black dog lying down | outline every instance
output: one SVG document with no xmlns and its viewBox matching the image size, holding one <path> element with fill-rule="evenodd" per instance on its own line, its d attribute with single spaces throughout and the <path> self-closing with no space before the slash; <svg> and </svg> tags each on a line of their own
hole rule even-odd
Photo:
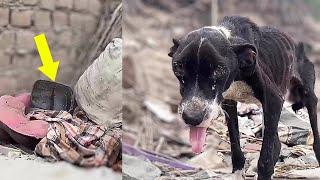
<svg viewBox="0 0 320 180">
<path fill-rule="evenodd" d="M 180 109 L 183 119 L 190 127 L 190 139 L 193 151 L 197 153 L 201 152 L 205 142 L 206 130 L 212 120 L 217 118 L 222 109 L 225 113 L 230 138 L 232 155 L 233 171 L 242 170 L 245 162 L 245 158 L 240 148 L 236 101 L 248 103 L 261 103 L 264 114 L 264 127 L 263 142 L 258 165 L 258 179 L 270 179 L 274 171 L 274 166 L 277 162 L 280 151 L 280 143 L 277 130 L 280 115 L 285 97 L 288 91 L 288 99 L 293 103 L 292 107 L 294 112 L 306 106 L 309 115 L 314 138 L 313 148 L 319 163 L 320 161 L 320 144 L 319 129 L 317 125 L 317 98 L 314 92 L 315 76 L 314 66 L 305 55 L 302 43 L 296 45 L 288 35 L 274 28 L 268 27 L 259 27 L 247 18 L 235 16 L 223 18 L 219 26 L 205 27 L 191 32 L 179 40 L 173 40 L 174 45 L 168 54 L 172 59 L 173 70 L 180 83 L 180 91 L 182 98 Z"/>
</svg>

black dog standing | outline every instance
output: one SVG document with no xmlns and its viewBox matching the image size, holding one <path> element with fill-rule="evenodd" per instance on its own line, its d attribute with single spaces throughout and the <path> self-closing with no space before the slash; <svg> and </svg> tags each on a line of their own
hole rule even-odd
<svg viewBox="0 0 320 180">
<path fill-rule="evenodd" d="M 173 70 L 180 83 L 180 92 L 182 96 L 180 111 L 184 120 L 190 127 L 190 139 L 193 151 L 197 153 L 201 153 L 205 139 L 205 133 L 212 120 L 217 118 L 222 109 L 224 110 L 229 132 L 232 154 L 233 172 L 244 169 L 245 158 L 240 148 L 239 131 L 237 115 L 237 101 L 249 103 L 261 103 L 264 114 L 264 123 L 263 142 L 258 163 L 258 179 L 271 179 L 281 148 L 277 130 L 285 95 L 289 93 L 289 100 L 293 103 L 292 107 L 294 112 L 306 106 L 309 115 L 314 138 L 313 148 L 319 163 L 320 161 L 320 143 L 319 130 L 317 126 L 317 98 L 314 92 L 315 77 L 314 66 L 305 55 L 302 43 L 296 45 L 288 35 L 274 28 L 268 27 L 259 27 L 247 18 L 235 16 L 223 18 L 219 26 L 205 27 L 191 32 L 179 40 L 173 40 L 174 45 L 170 50 L 169 55 L 172 59 Z"/>
</svg>

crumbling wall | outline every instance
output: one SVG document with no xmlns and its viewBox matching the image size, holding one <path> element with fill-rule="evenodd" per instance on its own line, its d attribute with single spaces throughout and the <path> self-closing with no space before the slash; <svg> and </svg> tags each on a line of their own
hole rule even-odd
<svg viewBox="0 0 320 180">
<path fill-rule="evenodd" d="M 57 77 L 57 81 L 71 85 L 75 83 L 77 77 L 74 75 L 77 69 L 86 69 L 81 67 L 83 63 L 78 63 L 78 53 L 87 50 L 83 48 L 91 38 L 95 32 L 101 16 L 107 12 L 111 15 L 121 0 L 4 0 L 0 2 L 0 95 L 7 93 L 13 94 L 25 90 L 30 91 L 34 81 L 38 79 L 43 79 L 45 78 L 37 69 L 41 64 L 37 50 L 34 43 L 33 37 L 40 33 L 45 33 L 54 60 L 60 60 L 60 68 Z"/>
</svg>

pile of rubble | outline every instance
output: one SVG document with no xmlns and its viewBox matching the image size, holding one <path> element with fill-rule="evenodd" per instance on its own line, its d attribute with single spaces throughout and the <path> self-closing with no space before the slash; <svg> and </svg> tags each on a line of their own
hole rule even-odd
<svg viewBox="0 0 320 180">
<path fill-rule="evenodd" d="M 139 179 L 142 177 L 145 179 L 170 179 L 174 178 L 193 179 L 231 179 L 240 175 L 236 174 L 231 174 L 232 168 L 230 146 L 227 127 L 223 117 L 213 122 L 208 131 L 206 141 L 207 143 L 204 152 L 198 155 L 193 155 L 188 139 L 188 129 L 178 117 L 170 111 L 170 108 L 161 102 L 151 101 L 145 101 L 145 110 L 150 114 L 150 118 L 145 118 L 140 126 L 150 125 L 146 128 L 141 127 L 134 131 L 135 128 L 124 129 L 124 140 L 123 151 L 124 155 L 123 170 L 124 177 L 127 179 Z M 320 169 L 312 148 L 313 138 L 307 112 L 303 109 L 296 113 L 293 112 L 290 104 L 285 103 L 281 116 L 278 129 L 279 136 L 282 146 L 281 154 L 275 168 L 274 178 L 320 178 Z M 262 144 L 263 114 L 260 107 L 253 104 L 244 104 L 238 103 L 238 113 L 240 136 L 240 143 L 246 158 L 245 170 L 243 172 L 247 179 L 254 178 L 257 172 L 257 163 Z M 151 138 L 141 136 L 141 129 L 152 129 L 148 136 Z M 147 141 L 150 146 L 143 146 L 146 142 L 142 141 Z"/>
</svg>

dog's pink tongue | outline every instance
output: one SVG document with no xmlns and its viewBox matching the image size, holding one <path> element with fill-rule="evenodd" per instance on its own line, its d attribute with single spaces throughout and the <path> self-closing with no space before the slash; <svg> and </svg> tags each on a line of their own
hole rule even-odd
<svg viewBox="0 0 320 180">
<path fill-rule="evenodd" d="M 190 142 L 192 146 L 192 151 L 197 154 L 201 153 L 203 150 L 205 142 L 206 136 L 206 132 L 207 128 L 205 127 L 190 127 Z"/>
</svg>

